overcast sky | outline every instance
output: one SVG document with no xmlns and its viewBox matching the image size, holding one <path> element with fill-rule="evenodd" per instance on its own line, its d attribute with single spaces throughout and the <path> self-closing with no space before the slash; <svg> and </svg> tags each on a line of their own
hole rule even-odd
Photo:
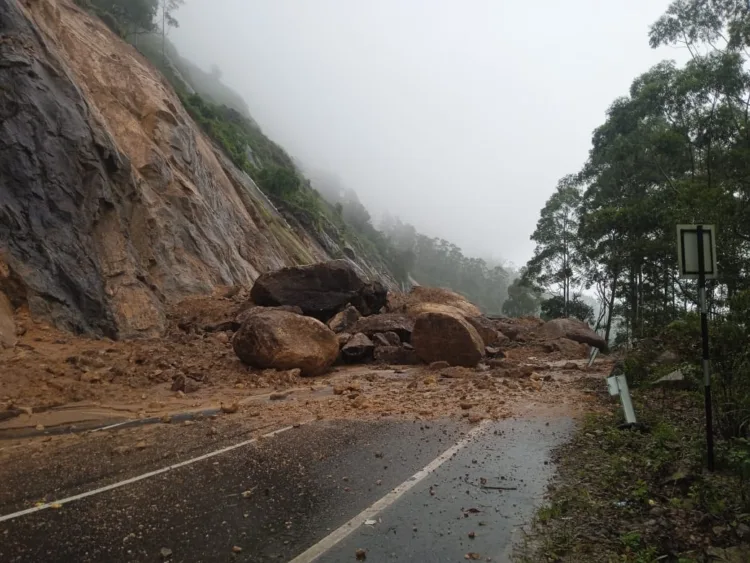
<svg viewBox="0 0 750 563">
<path fill-rule="evenodd" d="M 540 210 L 562 176 L 579 170 L 588 154 L 592 130 L 603 122 L 606 109 L 617 96 L 626 94 L 632 80 L 661 59 L 686 60 L 684 51 L 666 48 L 655 51 L 648 48 L 648 28 L 667 8 L 666 0 L 189 0 L 177 15 L 181 26 L 170 35 L 183 54 L 206 69 L 215 62 L 222 69 L 224 82 L 240 93 L 267 134 L 307 165 L 336 172 L 346 186 L 352 186 L 376 219 L 388 210 L 430 236 L 440 236 L 460 245 L 466 254 L 503 258 L 522 266 L 534 250 L 531 236 Z"/>
</svg>

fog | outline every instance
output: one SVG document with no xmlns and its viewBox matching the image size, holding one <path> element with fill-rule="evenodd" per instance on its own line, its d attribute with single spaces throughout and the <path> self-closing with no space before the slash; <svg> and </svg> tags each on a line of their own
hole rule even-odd
<svg viewBox="0 0 750 563">
<path fill-rule="evenodd" d="M 251 112 L 267 134 L 307 166 L 332 171 L 357 192 L 376 222 L 384 211 L 398 216 L 426 234 L 443 237 L 461 246 L 466 254 L 507 259 L 521 266 L 533 252 L 532 234 L 540 210 L 561 176 L 579 170 L 588 154 L 592 130 L 603 122 L 608 105 L 618 96 L 626 94 L 632 80 L 661 59 L 686 59 L 684 51 L 666 48 L 655 51 L 648 48 L 648 26 L 664 12 L 669 0 L 540 0 L 533 2 L 522 0 L 188 0 L 177 15 L 181 26 L 169 36 L 186 57 L 207 69 L 215 63 L 222 69 L 224 82 L 245 97 Z"/>
</svg>

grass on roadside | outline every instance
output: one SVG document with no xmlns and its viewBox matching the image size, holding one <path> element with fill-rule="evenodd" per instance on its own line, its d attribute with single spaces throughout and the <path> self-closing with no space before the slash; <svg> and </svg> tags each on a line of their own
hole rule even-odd
<svg viewBox="0 0 750 563">
<path fill-rule="evenodd" d="M 557 450 L 558 477 L 550 488 L 547 504 L 539 510 L 516 560 L 523 563 L 556 562 L 624 562 L 628 563 L 722 561 L 750 561 L 750 553 L 742 544 L 750 539 L 750 490 L 732 460 L 737 450 L 724 442 L 717 447 L 717 471 L 711 474 L 704 471 L 704 437 L 702 397 L 694 392 L 639 390 L 634 393 L 639 419 L 649 425 L 650 431 L 644 432 L 617 429 L 622 419 L 616 402 L 606 413 L 587 416 L 571 442 Z"/>
</svg>

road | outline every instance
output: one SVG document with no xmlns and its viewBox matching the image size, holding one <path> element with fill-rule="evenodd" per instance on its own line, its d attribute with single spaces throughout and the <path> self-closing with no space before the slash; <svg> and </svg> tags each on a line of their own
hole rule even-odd
<svg viewBox="0 0 750 563">
<path fill-rule="evenodd" d="M 130 447 L 112 448 L 122 438 L 114 431 L 67 443 L 64 448 L 39 449 L 0 464 L 0 562 L 144 561 L 355 562 L 357 550 L 364 550 L 366 561 L 465 561 L 466 554 L 475 553 L 483 560 L 507 561 L 519 526 L 530 518 L 551 476 L 550 451 L 570 434 L 573 424 L 569 417 L 510 419 L 473 426 L 453 421 L 314 421 L 294 427 L 232 429 L 231 421 L 217 429 L 209 420 L 187 426 L 165 425 L 147 432 L 143 429 L 122 430 L 130 439 Z M 143 434 L 147 440 L 133 444 Z"/>
</svg>

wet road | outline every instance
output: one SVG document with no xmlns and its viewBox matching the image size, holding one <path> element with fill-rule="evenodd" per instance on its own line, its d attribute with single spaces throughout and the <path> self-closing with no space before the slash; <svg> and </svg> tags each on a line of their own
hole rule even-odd
<svg viewBox="0 0 750 563">
<path fill-rule="evenodd" d="M 531 516 L 553 469 L 548 463 L 550 450 L 568 436 L 573 422 L 558 418 L 501 421 L 476 428 L 447 421 L 415 422 L 314 422 L 217 454 L 216 442 L 200 444 L 173 460 L 160 455 L 132 464 L 120 460 L 121 469 L 87 471 L 85 458 L 68 472 L 36 466 L 4 481 L 14 489 L 0 496 L 0 561 L 264 561 L 355 561 L 356 550 L 365 550 L 368 561 L 463 561 L 470 552 L 495 561 L 506 561 L 516 528 Z M 39 498 L 39 483 L 55 494 L 48 501 L 112 486 L 116 487 L 54 508 L 6 518 Z M 177 460 L 186 464 L 119 487 L 120 482 L 163 469 Z M 23 474 L 33 474 L 35 487 L 23 485 Z M 247 437 L 237 436 L 221 448 L 246 441 Z M 95 451 L 86 455 L 98 459 Z"/>
</svg>

